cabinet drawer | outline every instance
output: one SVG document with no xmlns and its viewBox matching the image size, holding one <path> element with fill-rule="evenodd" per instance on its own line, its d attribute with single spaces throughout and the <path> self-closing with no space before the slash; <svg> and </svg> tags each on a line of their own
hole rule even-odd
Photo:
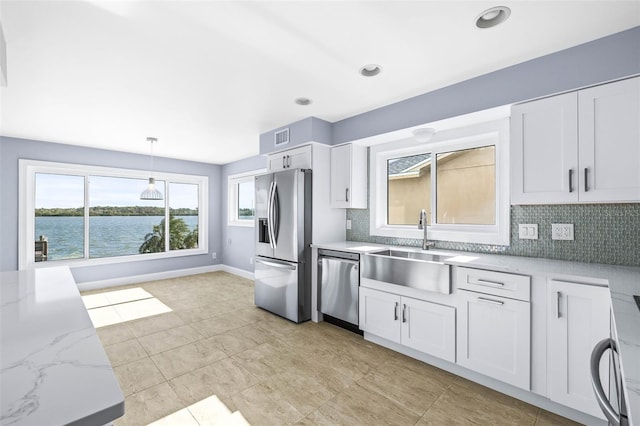
<svg viewBox="0 0 640 426">
<path fill-rule="evenodd" d="M 458 289 L 462 289 L 525 301 L 530 301 L 530 277 L 528 276 L 482 270 L 460 267 L 455 268 L 455 282 Z"/>
</svg>

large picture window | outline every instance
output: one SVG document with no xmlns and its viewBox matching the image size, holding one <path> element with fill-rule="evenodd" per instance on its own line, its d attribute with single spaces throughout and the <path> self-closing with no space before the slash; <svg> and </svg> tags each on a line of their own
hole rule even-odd
<svg viewBox="0 0 640 426">
<path fill-rule="evenodd" d="M 422 238 L 422 232 L 417 227 L 421 210 L 426 210 L 429 227 L 429 238 L 437 240 L 509 245 L 508 154 L 508 119 L 503 119 L 462 128 L 438 132 L 431 142 L 426 144 L 408 140 L 373 146 L 370 154 L 371 182 L 370 235 L 376 235 L 405 238 Z"/>
<path fill-rule="evenodd" d="M 156 187 L 163 195 L 163 200 L 140 200 L 140 194 L 147 186 L 148 172 L 25 160 L 20 160 L 21 209 L 20 220 L 20 268 L 74 262 L 105 263 L 180 255 L 202 254 L 207 252 L 206 231 L 207 177 L 201 176 L 155 173 Z"/>
</svg>

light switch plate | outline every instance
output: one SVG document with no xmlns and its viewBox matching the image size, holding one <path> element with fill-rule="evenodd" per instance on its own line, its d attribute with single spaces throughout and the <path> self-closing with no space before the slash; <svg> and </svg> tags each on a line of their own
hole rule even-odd
<svg viewBox="0 0 640 426">
<path fill-rule="evenodd" d="M 574 224 L 552 224 L 552 240 L 574 240 Z"/>
<path fill-rule="evenodd" d="M 538 225 L 536 224 L 519 224 L 519 239 L 538 239 Z"/>
</svg>

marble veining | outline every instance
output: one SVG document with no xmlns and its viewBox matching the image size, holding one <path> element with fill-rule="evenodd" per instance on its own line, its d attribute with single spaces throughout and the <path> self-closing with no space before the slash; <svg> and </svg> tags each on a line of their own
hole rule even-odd
<svg viewBox="0 0 640 426">
<path fill-rule="evenodd" d="M 79 421 L 98 424 L 107 423 L 121 416 L 124 409 L 124 398 L 109 362 L 81 300 L 77 287 L 67 267 L 26 271 L 6 272 L 0 273 L 1 351 L 0 375 L 2 395 L 0 425 L 64 424 Z"/>
</svg>

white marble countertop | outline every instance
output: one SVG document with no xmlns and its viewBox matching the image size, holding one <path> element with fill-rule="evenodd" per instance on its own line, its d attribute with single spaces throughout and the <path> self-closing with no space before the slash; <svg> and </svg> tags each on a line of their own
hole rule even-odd
<svg viewBox="0 0 640 426">
<path fill-rule="evenodd" d="M 114 373 L 80 296 L 78 289 L 68 267 L 57 267 L 33 270 L 5 272 L 0 273 L 0 365 L 1 425 L 65 425 L 71 423 L 81 425 L 101 425 L 109 423 L 124 414 L 124 397 Z"/>
<path fill-rule="evenodd" d="M 587 283 L 593 285 L 608 286 L 610 290 L 614 320 L 627 400 L 628 413 L 631 424 L 640 425 L 640 310 L 633 299 L 633 295 L 640 295 L 640 268 L 566 261 L 550 259 L 488 254 L 434 249 L 428 253 L 451 255 L 445 262 L 452 265 L 529 275 L 534 274 L 556 279 Z M 349 241 L 342 241 L 334 243 L 313 244 L 313 248 L 323 248 L 353 252 L 363 254 L 389 248 L 411 251 L 423 251 L 419 248 L 395 246 Z"/>
</svg>

